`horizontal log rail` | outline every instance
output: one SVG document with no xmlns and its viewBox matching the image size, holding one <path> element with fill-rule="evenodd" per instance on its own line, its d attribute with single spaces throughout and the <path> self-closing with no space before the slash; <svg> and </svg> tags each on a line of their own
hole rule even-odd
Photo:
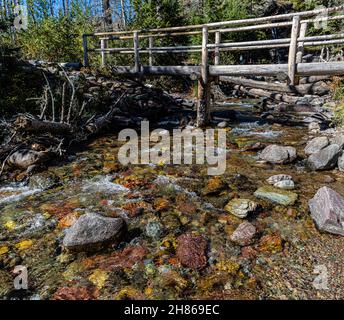
<svg viewBox="0 0 344 320">
<path fill-rule="evenodd" d="M 302 58 L 306 47 L 340 46 L 344 44 L 344 33 L 310 36 L 306 35 L 308 27 L 312 24 L 319 27 L 330 21 L 344 21 L 344 4 L 337 7 L 265 17 L 210 23 L 202 25 L 195 25 L 154 29 L 101 32 L 83 35 L 84 59 L 84 65 L 89 66 L 89 53 L 101 54 L 101 61 L 103 66 L 107 65 L 109 54 L 128 55 L 133 55 L 134 66 L 111 66 L 113 70 L 119 74 L 138 75 L 186 75 L 199 80 L 199 95 L 198 122 L 200 126 L 207 122 L 209 93 L 208 79 L 221 76 L 250 76 L 254 75 L 267 76 L 277 76 L 285 78 L 289 86 L 297 86 L 298 76 L 305 76 L 340 75 L 344 74 L 344 62 L 310 63 L 303 63 Z M 246 65 L 221 65 L 221 52 L 232 51 L 244 51 L 274 49 L 286 48 L 289 52 L 288 64 Z M 258 30 L 272 30 L 277 28 L 291 28 L 290 37 L 286 38 L 265 40 L 232 42 L 224 41 L 223 35 L 231 33 L 240 33 Z M 154 60 L 154 55 L 161 54 L 180 54 L 199 53 L 201 57 L 198 66 L 153 66 Z M 184 36 L 196 36 L 200 35 L 201 43 L 192 45 L 158 46 L 156 39 L 160 39 Z M 99 39 L 100 47 L 89 48 L 89 37 Z M 148 55 L 148 66 L 142 65 L 142 55 Z M 209 65 L 209 53 L 214 53 L 213 65 Z M 122 46 L 112 46 L 119 40 Z M 123 47 L 123 42 L 129 43 L 129 47 Z M 210 39 L 215 42 L 210 44 Z M 210 34 L 216 36 L 210 38 Z"/>
</svg>

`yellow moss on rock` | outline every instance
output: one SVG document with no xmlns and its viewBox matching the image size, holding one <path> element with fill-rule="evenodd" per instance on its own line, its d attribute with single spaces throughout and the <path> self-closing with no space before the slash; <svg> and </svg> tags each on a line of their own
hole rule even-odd
<svg viewBox="0 0 344 320">
<path fill-rule="evenodd" d="M 226 272 L 232 275 L 238 274 L 237 273 L 240 268 L 240 266 L 239 264 L 235 262 L 230 260 L 225 260 L 227 261 L 219 261 L 216 265 L 215 263 L 215 267 L 217 270 Z"/>
<path fill-rule="evenodd" d="M 8 221 L 4 224 L 5 228 L 6 228 L 11 231 L 15 229 L 16 225 L 14 221 L 10 220 Z"/>
<path fill-rule="evenodd" d="M 25 250 L 29 248 L 33 245 L 33 241 L 31 240 L 24 240 L 20 242 L 15 245 L 16 248 L 20 250 Z"/>
<path fill-rule="evenodd" d="M 108 273 L 105 271 L 100 269 L 96 269 L 89 277 L 88 279 L 99 289 L 102 289 L 104 286 L 109 277 Z"/>
<path fill-rule="evenodd" d="M 9 252 L 9 248 L 7 246 L 4 246 L 0 247 L 0 255 L 7 254 L 5 253 Z"/>
</svg>

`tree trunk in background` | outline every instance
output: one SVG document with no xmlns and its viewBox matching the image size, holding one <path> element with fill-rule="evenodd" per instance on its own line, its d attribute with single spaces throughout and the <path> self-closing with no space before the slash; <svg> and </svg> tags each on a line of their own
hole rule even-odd
<svg viewBox="0 0 344 320">
<path fill-rule="evenodd" d="M 69 0 L 63 0 L 63 8 L 65 16 L 68 16 L 69 14 Z"/>
<path fill-rule="evenodd" d="M 28 1 L 27 0 L 27 5 L 28 13 L 34 23 L 36 23 L 36 20 L 34 10 L 34 5 L 32 0 Z"/>
<path fill-rule="evenodd" d="M 121 10 L 122 26 L 124 30 L 126 27 L 126 23 L 127 25 L 126 20 L 125 5 L 125 1 L 123 0 L 121 0 Z"/>
<path fill-rule="evenodd" d="M 110 0 L 103 0 L 103 14 L 106 28 L 112 24 L 112 17 L 110 4 Z"/>
<path fill-rule="evenodd" d="M 50 13 L 53 18 L 54 14 L 54 5 L 52 0 L 49 0 L 50 12 Z"/>
</svg>

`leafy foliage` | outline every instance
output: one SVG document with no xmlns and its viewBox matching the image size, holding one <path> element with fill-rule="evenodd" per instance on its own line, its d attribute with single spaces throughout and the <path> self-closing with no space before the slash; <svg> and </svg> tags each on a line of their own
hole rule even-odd
<svg viewBox="0 0 344 320">
<path fill-rule="evenodd" d="M 87 17 L 73 20 L 63 16 L 58 17 L 49 17 L 37 23 L 31 24 L 29 29 L 18 33 L 18 43 L 23 47 L 26 57 L 51 61 L 78 61 L 82 55 L 82 34 L 90 31 L 91 27 L 87 21 Z"/>
</svg>

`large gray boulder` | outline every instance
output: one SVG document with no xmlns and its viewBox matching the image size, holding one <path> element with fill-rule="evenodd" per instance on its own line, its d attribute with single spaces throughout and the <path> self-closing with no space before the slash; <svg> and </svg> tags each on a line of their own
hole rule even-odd
<svg viewBox="0 0 344 320">
<path fill-rule="evenodd" d="M 335 191 L 327 187 L 323 187 L 319 189 L 314 198 L 309 201 L 309 206 L 311 213 L 311 215 L 317 226 L 321 231 L 325 231 L 330 233 L 344 236 L 344 198 L 339 194 Z"/>
<path fill-rule="evenodd" d="M 91 251 L 99 249 L 105 245 L 118 243 L 125 229 L 125 222 L 120 218 L 113 218 L 105 217 L 95 213 L 87 213 L 79 218 L 72 227 L 68 229 L 63 241 L 64 248 L 74 251 Z"/>
<path fill-rule="evenodd" d="M 307 144 L 307 145 L 305 149 L 305 154 L 308 155 L 312 155 L 312 154 L 316 153 L 325 148 L 329 145 L 329 139 L 326 137 L 318 137 L 313 139 Z"/>
<path fill-rule="evenodd" d="M 331 140 L 331 144 L 335 144 L 339 145 L 339 146 L 342 150 L 344 147 L 344 134 L 336 134 Z"/>
<path fill-rule="evenodd" d="M 293 162 L 296 158 L 297 157 L 296 150 L 294 147 L 286 146 L 288 147 L 276 145 L 268 145 L 262 152 L 259 157 L 262 160 L 275 164 L 285 164 Z"/>
<path fill-rule="evenodd" d="M 333 169 L 337 165 L 338 159 L 342 152 L 342 151 L 338 145 L 334 144 L 323 149 L 318 152 L 311 155 L 308 159 L 308 164 L 309 168 L 315 171 L 322 170 L 328 170 Z"/>
<path fill-rule="evenodd" d="M 344 172 L 344 154 L 342 154 L 338 159 L 338 167 L 340 171 Z"/>
</svg>

